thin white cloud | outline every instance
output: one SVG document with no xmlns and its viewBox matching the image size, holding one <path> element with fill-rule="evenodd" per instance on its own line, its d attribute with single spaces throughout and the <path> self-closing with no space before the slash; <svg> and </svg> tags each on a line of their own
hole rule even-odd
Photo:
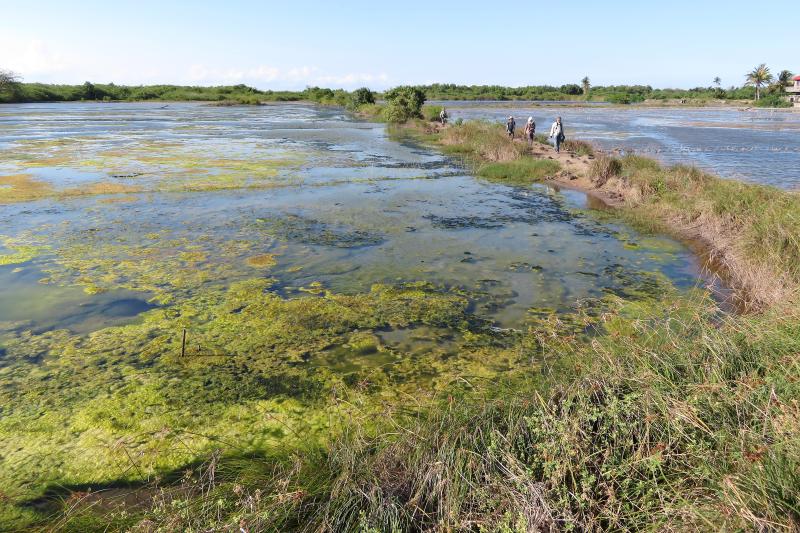
<svg viewBox="0 0 800 533">
<path fill-rule="evenodd" d="M 277 67 L 265 65 L 241 69 L 222 69 L 207 67 L 203 65 L 194 65 L 189 68 L 187 76 L 192 83 L 205 84 L 221 84 L 244 83 L 251 84 L 261 88 L 270 88 L 270 85 L 298 87 L 308 85 L 319 85 L 349 88 L 365 84 L 374 83 L 385 85 L 389 80 L 389 76 L 385 73 L 359 73 L 329 74 L 321 72 L 319 68 L 306 66 L 283 69 Z"/>
<path fill-rule="evenodd" d="M 120 84 L 142 84 L 165 83 L 202 85 L 245 84 L 262 89 L 301 89 L 306 86 L 318 86 L 351 89 L 366 85 L 379 90 L 389 85 L 390 77 L 384 72 L 331 72 L 311 65 L 284 67 L 266 64 L 242 67 L 222 67 L 198 63 L 176 68 L 169 68 L 162 62 L 153 62 L 137 57 L 127 61 L 111 60 L 101 54 L 86 55 L 73 48 L 55 46 L 46 40 L 0 32 L 0 68 L 11 70 L 22 76 L 24 80 L 57 83 L 80 83 L 86 80 L 97 82 L 114 82 Z"/>
<path fill-rule="evenodd" d="M 16 39 L 12 36 L 4 37 L 0 36 L 0 66 L 26 76 L 48 76 L 68 72 L 75 68 L 78 63 L 75 59 L 60 51 L 54 49 L 43 41 L 38 39 L 22 41 Z"/>
</svg>

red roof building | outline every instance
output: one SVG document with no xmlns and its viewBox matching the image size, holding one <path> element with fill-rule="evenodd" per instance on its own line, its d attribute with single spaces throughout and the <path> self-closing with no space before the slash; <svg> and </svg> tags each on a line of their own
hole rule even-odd
<svg viewBox="0 0 800 533">
<path fill-rule="evenodd" d="M 792 78 L 793 84 L 786 87 L 785 90 L 788 95 L 788 100 L 793 103 L 795 107 L 800 107 L 800 75 L 799 75 Z"/>
</svg>

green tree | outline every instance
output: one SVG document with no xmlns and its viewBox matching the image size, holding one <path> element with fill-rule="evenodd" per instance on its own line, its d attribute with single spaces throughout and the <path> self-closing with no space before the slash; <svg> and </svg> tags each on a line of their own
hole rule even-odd
<svg viewBox="0 0 800 533">
<path fill-rule="evenodd" d="M 356 109 L 362 105 L 371 104 L 375 103 L 374 93 L 369 89 L 365 87 L 363 87 L 354 91 L 351 96 L 351 100 L 350 104 L 352 108 Z"/>
<path fill-rule="evenodd" d="M 761 88 L 769 83 L 773 80 L 773 76 L 766 64 L 762 63 L 752 71 L 746 75 L 746 86 L 750 86 L 755 87 L 756 93 L 756 100 L 760 100 Z"/>
<path fill-rule="evenodd" d="M 721 88 L 721 78 L 718 76 L 713 79 L 713 83 L 718 89 Z"/>
<path fill-rule="evenodd" d="M 384 97 L 387 102 L 387 106 L 384 112 L 387 120 L 394 123 L 404 123 L 413 118 L 417 118 L 421 117 L 421 109 L 426 99 L 425 93 L 420 89 L 416 87 L 406 86 L 400 86 L 385 92 Z"/>
<path fill-rule="evenodd" d="M 20 78 L 18 75 L 11 71 L 0 69 L 0 99 L 6 99 L 13 101 L 17 99 L 20 91 Z"/>
<path fill-rule="evenodd" d="M 779 88 L 779 93 L 784 93 L 787 85 L 791 82 L 793 75 L 791 71 L 784 69 L 779 73 L 777 77 Z"/>
<path fill-rule="evenodd" d="M 582 88 L 584 96 L 588 98 L 589 92 L 591 86 L 590 84 L 590 80 L 588 76 L 585 76 L 581 81 Z"/>
<path fill-rule="evenodd" d="M 82 98 L 88 100 L 93 100 L 97 98 L 96 90 L 94 85 L 91 82 L 87 81 L 82 85 Z"/>
</svg>

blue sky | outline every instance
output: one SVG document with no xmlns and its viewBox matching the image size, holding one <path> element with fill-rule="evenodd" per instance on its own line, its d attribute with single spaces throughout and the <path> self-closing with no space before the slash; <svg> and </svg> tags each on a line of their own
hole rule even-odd
<svg viewBox="0 0 800 533">
<path fill-rule="evenodd" d="M 0 68 L 12 69 L 29 81 L 76 83 L 85 81 L 136 84 L 161 83 L 201 84 L 246 83 L 264 89 L 300 89 L 308 85 L 352 88 L 364 85 L 377 89 L 401 84 L 440 82 L 513 85 L 571 83 L 588 74 L 594 84 L 639 83 L 662 87 L 708 86 L 715 75 L 722 78 L 724 86 L 742 84 L 744 73 L 764 61 L 776 72 L 784 68 L 799 72 L 800 2 L 785 0 L 762 2 L 675 0 L 669 2 L 615 1 L 428 1 L 406 0 L 390 3 L 358 1 L 169 1 L 103 2 L 92 0 L 77 2 L 42 0 L 35 2 L 0 0 Z"/>
</svg>

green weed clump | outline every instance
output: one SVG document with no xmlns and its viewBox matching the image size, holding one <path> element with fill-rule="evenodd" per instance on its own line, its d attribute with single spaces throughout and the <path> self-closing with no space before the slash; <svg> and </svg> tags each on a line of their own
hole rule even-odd
<svg viewBox="0 0 800 533">
<path fill-rule="evenodd" d="M 759 107 L 778 108 L 787 108 L 792 107 L 793 104 L 786 99 L 783 95 L 777 94 L 770 94 L 763 97 L 755 101 L 755 105 Z"/>
</svg>

